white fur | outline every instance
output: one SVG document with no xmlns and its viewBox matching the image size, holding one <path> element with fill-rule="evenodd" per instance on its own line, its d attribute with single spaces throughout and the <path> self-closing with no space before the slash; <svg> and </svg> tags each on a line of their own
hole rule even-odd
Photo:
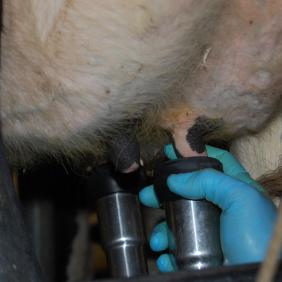
<svg viewBox="0 0 282 282">
<path fill-rule="evenodd" d="M 10 154 L 19 159 L 22 153 L 24 159 L 38 152 L 73 154 L 96 153 L 101 149 L 100 142 L 107 140 L 127 120 L 148 116 L 155 117 L 149 123 L 159 124 L 158 116 L 165 115 L 168 108 L 178 109 L 179 105 L 189 108 L 196 114 L 223 118 L 229 131 L 233 133 L 248 129 L 256 129 L 269 118 L 281 94 L 282 8 L 278 0 L 265 4 L 264 10 L 257 2 L 215 0 L 211 1 L 173 0 L 105 0 L 3 0 L 3 24 L 1 56 L 1 115 L 4 140 Z M 259 72 L 267 75 L 267 82 L 255 74 Z"/>
<path fill-rule="evenodd" d="M 255 179 L 260 177 L 266 173 L 270 171 L 275 170 L 282 162 L 282 114 L 280 111 L 276 116 L 268 125 L 264 130 L 257 134 L 250 136 L 243 137 L 233 142 L 232 151 Z"/>
</svg>

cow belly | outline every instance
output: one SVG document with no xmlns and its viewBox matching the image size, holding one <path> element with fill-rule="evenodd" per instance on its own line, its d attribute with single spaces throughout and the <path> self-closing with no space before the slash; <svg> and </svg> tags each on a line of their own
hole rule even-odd
<svg viewBox="0 0 282 282">
<path fill-rule="evenodd" d="M 179 123 L 185 127 L 186 122 L 198 116 L 220 119 L 227 134 L 232 135 L 249 130 L 258 129 L 269 117 L 277 105 L 281 96 L 282 64 L 281 52 L 282 8 L 278 0 L 269 2 L 257 1 L 248 2 L 244 1 L 205 0 L 201 1 L 145 0 L 126 1 L 60 0 L 36 0 L 32 1 L 4 0 L 2 41 L 1 100 L 1 114 L 3 135 L 7 148 L 24 152 L 79 152 L 98 151 L 98 144 L 119 130 L 124 124 L 133 119 L 145 120 L 151 128 L 158 127 L 169 128 Z"/>
</svg>

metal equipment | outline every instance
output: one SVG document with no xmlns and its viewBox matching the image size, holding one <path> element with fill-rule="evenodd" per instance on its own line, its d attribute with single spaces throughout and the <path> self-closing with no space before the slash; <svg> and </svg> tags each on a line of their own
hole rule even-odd
<svg viewBox="0 0 282 282">
<path fill-rule="evenodd" d="M 169 227 L 172 232 L 173 242 L 170 243 L 170 247 L 175 255 L 177 265 L 180 269 L 191 270 L 198 270 L 222 265 L 223 259 L 220 243 L 219 223 L 220 215 L 220 210 L 211 203 L 204 201 L 185 200 L 174 194 L 169 191 L 166 184 L 167 177 L 171 174 L 186 172 L 190 172 L 206 168 L 213 168 L 218 170 L 222 170 L 221 163 L 215 159 L 207 157 L 190 157 L 172 161 L 167 161 L 156 167 L 155 174 L 155 190 L 161 203 L 165 209 Z"/>
<path fill-rule="evenodd" d="M 139 169 L 133 173 L 127 174 L 116 172 L 111 165 L 102 165 L 96 169 L 94 174 L 89 179 L 87 184 L 88 190 L 92 190 L 96 199 L 98 217 L 103 245 L 105 250 L 110 268 L 111 276 L 116 278 L 121 277 L 133 277 L 143 275 L 147 273 L 147 268 L 145 256 L 143 248 L 145 241 L 141 213 L 137 193 L 139 189 L 144 185 L 145 175 L 142 169 Z"/>
</svg>

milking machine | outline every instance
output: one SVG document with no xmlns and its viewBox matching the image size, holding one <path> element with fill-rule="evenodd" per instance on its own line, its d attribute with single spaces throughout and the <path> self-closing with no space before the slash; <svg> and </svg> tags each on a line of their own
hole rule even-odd
<svg viewBox="0 0 282 282">
<path fill-rule="evenodd" d="M 183 158 L 178 160 L 169 160 L 158 165 L 155 171 L 155 179 L 154 183 L 155 191 L 161 204 L 165 209 L 167 222 L 172 235 L 172 239 L 170 243 L 170 247 L 175 256 L 177 267 L 181 270 L 199 270 L 218 266 L 222 265 L 223 259 L 220 242 L 220 210 L 216 206 L 209 202 L 202 200 L 191 200 L 183 199 L 175 194 L 169 192 L 166 182 L 168 176 L 172 174 L 191 172 L 207 168 L 212 168 L 222 171 L 222 165 L 218 160 L 208 157 L 200 156 L 196 157 Z"/>
<path fill-rule="evenodd" d="M 141 214 L 137 194 L 140 189 L 145 186 L 148 181 L 142 167 L 132 173 L 127 174 L 116 172 L 112 165 L 104 165 L 97 168 L 87 184 L 95 188 L 96 206 L 99 220 L 103 246 L 106 252 L 112 277 L 133 277 L 147 274 L 146 260 L 143 249 L 145 242 Z M 193 270 L 221 266 L 223 259 L 220 245 L 219 230 L 219 222 L 220 212 L 218 208 L 206 201 L 194 201 L 182 199 L 169 191 L 166 186 L 166 179 L 171 174 L 182 172 L 189 172 L 205 168 L 211 168 L 222 170 L 220 162 L 212 158 L 206 157 L 194 157 L 171 161 L 167 161 L 156 166 L 154 181 L 155 190 L 166 213 L 166 217 L 174 239 L 172 250 L 175 256 L 178 269 Z"/>
<path fill-rule="evenodd" d="M 147 274 L 146 259 L 143 248 L 145 243 L 141 213 L 137 193 L 149 183 L 142 166 L 138 164 L 140 158 L 137 143 L 132 137 L 125 134 L 121 137 L 117 138 L 111 148 L 111 163 L 97 167 L 94 174 L 89 178 L 87 186 L 94 194 L 102 239 L 103 246 L 106 252 L 112 277 L 134 277 Z M 222 169 L 221 163 L 216 159 L 200 156 L 166 161 L 156 166 L 154 173 L 154 188 L 162 206 L 165 210 L 166 216 L 173 238 L 171 248 L 175 256 L 177 265 L 180 270 L 198 270 L 222 265 L 223 258 L 220 245 L 219 226 L 220 210 L 212 204 L 206 201 L 195 201 L 183 199 L 168 191 L 166 180 L 169 175 L 184 172 L 190 172 L 206 168 Z M 138 168 L 128 173 L 120 172 L 132 164 L 137 162 Z"/>
<path fill-rule="evenodd" d="M 227 281 L 253 281 L 260 264 L 253 264 L 237 266 L 223 266 L 223 256 L 220 243 L 220 210 L 211 203 L 204 200 L 186 200 L 168 191 L 167 182 L 168 175 L 174 174 L 192 172 L 203 169 L 210 168 L 222 171 L 222 165 L 218 160 L 204 156 L 181 158 L 177 160 L 167 160 L 155 166 L 154 178 L 149 181 L 141 165 L 137 170 L 127 173 L 119 172 L 113 164 L 104 164 L 96 168 L 95 172 L 89 179 L 88 188 L 95 192 L 96 206 L 99 220 L 103 246 L 106 252 L 111 276 L 119 282 L 124 278 L 130 278 L 137 281 L 151 282 L 152 280 L 165 282 L 198 281 L 220 282 Z M 171 233 L 170 240 L 170 248 L 175 257 L 176 264 L 179 271 L 174 273 L 157 276 L 149 276 L 146 264 L 146 255 L 144 251 L 145 240 L 141 214 L 137 194 L 140 189 L 153 182 L 155 191 L 162 206 L 165 210 L 166 218 Z M 281 281 L 282 277 L 281 265 L 275 281 Z"/>
<path fill-rule="evenodd" d="M 138 199 L 138 193 L 147 180 L 144 170 L 140 168 L 131 173 L 126 174 L 117 172 L 111 164 L 107 164 L 96 168 L 95 173 L 89 179 L 87 184 L 88 190 L 93 190 L 97 211 L 102 242 L 106 253 L 110 270 L 111 276 L 116 278 L 121 277 L 125 277 L 129 278 L 147 274 L 147 270 L 146 259 L 144 251 L 145 239 L 143 227 L 143 222 L 141 214 L 140 205 Z"/>
</svg>

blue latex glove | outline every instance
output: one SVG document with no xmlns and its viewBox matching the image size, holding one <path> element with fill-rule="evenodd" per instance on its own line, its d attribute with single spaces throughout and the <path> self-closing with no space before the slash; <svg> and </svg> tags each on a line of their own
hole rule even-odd
<svg viewBox="0 0 282 282">
<path fill-rule="evenodd" d="M 220 221 L 220 226 L 221 244 L 226 264 L 238 264 L 262 261 L 265 255 L 275 225 L 277 214 L 277 210 L 272 202 L 263 191 L 262 187 L 252 179 L 243 167 L 229 152 L 210 146 L 206 146 L 208 156 L 218 159 L 223 165 L 224 173 L 211 169 L 205 169 L 200 171 L 189 173 L 183 173 L 175 175 L 170 175 L 167 180 L 168 187 L 171 191 L 188 199 L 205 199 L 219 206 L 222 210 Z M 164 222 L 156 226 L 152 234 L 150 241 L 150 245 L 153 251 L 165 251 L 169 246 L 169 233 L 167 224 Z M 143 189 L 139 194 L 140 200 L 144 205 L 156 208 L 160 206 L 152 185 Z M 176 269 L 175 263 L 172 256 L 167 254 L 163 254 L 158 258 L 157 263 L 158 267 L 161 272 L 165 272 L 172 271 Z M 165 147 L 165 154 L 171 159 L 177 159 L 171 144 Z"/>
</svg>

